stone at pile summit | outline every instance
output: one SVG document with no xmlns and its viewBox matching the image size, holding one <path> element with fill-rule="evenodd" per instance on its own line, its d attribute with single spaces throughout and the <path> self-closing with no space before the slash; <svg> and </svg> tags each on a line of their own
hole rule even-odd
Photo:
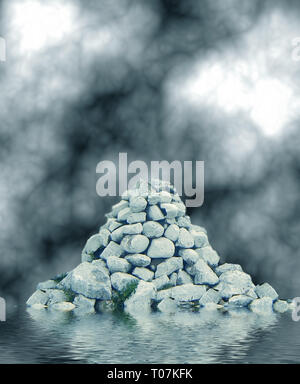
<svg viewBox="0 0 300 384">
<path fill-rule="evenodd" d="M 246 308 L 257 313 L 286 312 L 291 306 L 288 302 L 278 299 L 278 293 L 267 283 L 255 286 L 252 281 L 251 276 L 243 271 L 241 265 L 228 263 L 220 264 L 220 257 L 210 245 L 205 228 L 192 224 L 186 213 L 186 208 L 173 186 L 163 181 L 155 180 L 150 183 L 140 180 L 134 189 L 125 191 L 120 202 L 113 206 L 111 212 L 106 215 L 107 220 L 98 233 L 90 237 L 86 243 L 82 252 L 80 264 L 71 271 L 44 282 L 38 284 L 36 292 L 28 299 L 27 305 L 32 307 L 88 313 L 99 311 L 123 309 L 134 314 L 156 311 L 171 312 L 185 308 L 191 308 L 192 310 Z"/>
</svg>

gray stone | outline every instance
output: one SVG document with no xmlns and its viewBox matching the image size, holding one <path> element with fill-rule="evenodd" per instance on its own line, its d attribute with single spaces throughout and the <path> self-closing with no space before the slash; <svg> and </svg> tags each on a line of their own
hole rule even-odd
<svg viewBox="0 0 300 384">
<path fill-rule="evenodd" d="M 153 280 L 152 281 L 157 290 L 157 291 L 162 289 L 169 284 L 169 279 L 167 275 L 163 275 Z"/>
<path fill-rule="evenodd" d="M 195 276 L 194 280 L 195 284 L 204 284 L 211 285 L 211 286 L 215 285 L 219 282 L 219 278 L 218 277 L 213 271 L 206 263 L 204 260 L 200 259 L 194 264 L 195 265 L 191 268 L 193 269 L 193 273 Z"/>
<path fill-rule="evenodd" d="M 140 253 L 146 250 L 149 244 L 149 240 L 146 236 L 142 235 L 126 235 L 121 242 L 121 246 L 126 252 L 134 254 Z"/>
<path fill-rule="evenodd" d="M 124 251 L 123 249 L 120 245 L 113 241 L 110 241 L 106 248 L 103 251 L 100 256 L 101 259 L 106 260 L 111 256 L 121 257 L 124 253 Z"/>
<path fill-rule="evenodd" d="M 125 235 L 129 235 L 138 234 L 142 233 L 143 227 L 143 225 L 139 222 L 137 223 L 124 225 L 123 228 L 123 234 Z"/>
<path fill-rule="evenodd" d="M 164 229 L 162 225 L 157 222 L 153 221 L 148 221 L 143 224 L 143 234 L 149 238 L 158 238 L 162 236 L 164 232 Z"/>
<path fill-rule="evenodd" d="M 177 219 L 177 223 L 179 227 L 189 228 L 191 224 L 191 221 L 189 216 L 182 216 Z"/>
<path fill-rule="evenodd" d="M 26 302 L 27 306 L 32 306 L 37 304 L 45 306 L 47 305 L 49 298 L 48 294 L 40 290 L 38 290 L 34 292 Z"/>
<path fill-rule="evenodd" d="M 64 291 L 59 289 L 50 289 L 45 292 L 48 294 L 49 300 L 47 304 L 50 305 L 60 302 L 68 301 L 68 299 Z"/>
<path fill-rule="evenodd" d="M 188 265 L 192 265 L 196 263 L 200 258 L 199 254 L 194 250 L 192 249 L 180 249 L 179 252 L 179 254 Z"/>
<path fill-rule="evenodd" d="M 236 271 L 228 271 L 221 274 L 219 278 L 221 282 L 214 288 L 221 292 L 222 298 L 228 299 L 234 295 L 245 294 L 247 295 L 247 292 L 255 287 L 251 279 L 250 275 L 240 271 L 234 270 Z"/>
<path fill-rule="evenodd" d="M 148 215 L 150 220 L 157 221 L 164 219 L 164 216 L 162 212 L 158 206 L 156 205 L 151 205 L 148 209 Z"/>
<path fill-rule="evenodd" d="M 278 312 L 279 313 L 283 313 L 289 310 L 289 305 L 286 301 L 280 300 L 278 300 L 273 303 L 273 307 L 274 311 Z"/>
<path fill-rule="evenodd" d="M 135 315 L 143 315 L 146 313 L 151 311 L 151 302 L 155 297 L 156 293 L 156 289 L 154 284 L 140 280 L 136 290 L 125 302 L 124 305 L 124 310 Z"/>
<path fill-rule="evenodd" d="M 130 200 L 129 206 L 132 212 L 135 213 L 139 212 L 144 211 L 147 205 L 147 201 L 144 197 L 140 196 L 135 196 L 137 197 L 132 197 Z"/>
<path fill-rule="evenodd" d="M 257 285 L 255 288 L 255 291 L 259 298 L 268 297 L 269 297 L 274 301 L 278 299 L 278 295 L 274 288 L 269 284 L 267 283 L 265 283 L 261 285 Z"/>
<path fill-rule="evenodd" d="M 173 256 L 175 251 L 175 247 L 173 242 L 165 237 L 160 237 L 162 238 L 154 239 L 152 240 L 150 246 L 148 250 L 147 255 L 152 258 L 169 258 Z"/>
<path fill-rule="evenodd" d="M 119 211 L 118 215 L 117 217 L 118 221 L 126 221 L 129 215 L 132 213 L 129 207 L 127 207 Z"/>
<path fill-rule="evenodd" d="M 170 275 L 169 280 L 169 284 L 172 286 L 176 286 L 177 282 L 177 274 L 178 273 L 174 272 Z"/>
<path fill-rule="evenodd" d="M 176 245 L 183 248 L 192 248 L 194 245 L 194 240 L 192 236 L 186 228 L 180 228 L 179 235 Z"/>
<path fill-rule="evenodd" d="M 221 296 L 219 292 L 211 288 L 205 292 L 201 298 L 199 302 L 199 304 L 203 306 L 209 303 L 214 303 L 218 304 L 220 302 L 221 298 Z"/>
<path fill-rule="evenodd" d="M 194 282 L 193 281 L 190 275 L 183 270 L 181 268 L 178 272 L 177 278 L 177 282 L 176 285 L 190 284 Z"/>
<path fill-rule="evenodd" d="M 99 263 L 95 262 L 89 263 L 85 262 L 80 264 L 74 269 L 61 281 L 61 285 L 67 289 L 71 289 L 75 293 L 81 294 L 89 298 L 101 299 L 106 300 L 111 298 L 111 287 L 109 275 L 108 270 Z"/>
<path fill-rule="evenodd" d="M 190 232 L 194 239 L 194 244 L 196 248 L 200 248 L 208 246 L 209 244 L 208 240 L 207 235 L 205 232 L 201 232 L 193 230 L 190 230 Z"/>
<path fill-rule="evenodd" d="M 167 297 L 160 302 L 157 307 L 160 312 L 167 313 L 175 313 L 177 310 L 177 305 L 176 301 L 172 299 Z"/>
<path fill-rule="evenodd" d="M 126 260 L 128 260 L 133 266 L 138 267 L 145 267 L 149 266 L 151 262 L 151 258 L 143 254 L 131 254 L 133 255 L 129 255 L 125 256 Z"/>
<path fill-rule="evenodd" d="M 124 235 L 123 236 L 124 230 L 124 226 L 122 226 L 114 230 L 111 234 L 111 240 L 115 242 L 120 243 Z"/>
<path fill-rule="evenodd" d="M 158 201 L 163 204 L 167 204 L 171 202 L 172 200 L 172 196 L 169 192 L 165 191 L 162 191 L 160 192 L 159 193 L 160 200 Z"/>
<path fill-rule="evenodd" d="M 129 285 L 139 280 L 135 277 L 129 274 L 120 272 L 116 272 L 111 275 L 111 283 L 113 288 L 118 291 L 121 292 Z"/>
<path fill-rule="evenodd" d="M 155 274 L 155 278 L 157 278 L 163 275 L 167 275 L 168 276 L 174 272 L 175 272 L 178 270 L 183 268 L 183 259 L 180 257 L 172 257 L 163 262 L 158 265 Z"/>
<path fill-rule="evenodd" d="M 129 272 L 131 268 L 132 268 L 130 263 L 125 259 L 119 257 L 113 256 L 112 256 L 107 259 L 107 266 L 111 274 L 117 272 L 125 272 L 125 273 Z"/>
<path fill-rule="evenodd" d="M 100 230 L 103 229 L 104 227 L 108 229 L 111 233 L 112 232 L 116 229 L 123 225 L 123 224 L 119 222 L 114 218 L 110 218 L 106 221 L 108 222 L 103 226 L 103 228 L 101 226 Z"/>
<path fill-rule="evenodd" d="M 129 224 L 142 223 L 146 221 L 146 213 L 144 212 L 139 212 L 137 213 L 131 213 L 127 218 L 127 223 Z"/>
<path fill-rule="evenodd" d="M 167 218 L 175 218 L 177 216 L 178 210 L 175 204 L 169 203 L 163 203 L 159 205 L 162 211 Z"/>
<path fill-rule="evenodd" d="M 151 194 L 148 197 L 148 201 L 150 205 L 155 205 L 159 203 L 160 201 L 160 197 L 159 193 L 155 192 Z"/>
<path fill-rule="evenodd" d="M 68 312 L 74 310 L 76 308 L 74 304 L 70 302 L 58 302 L 60 303 L 56 303 L 50 306 L 49 309 L 54 310 L 65 312 Z"/>
<path fill-rule="evenodd" d="M 36 289 L 39 290 L 52 289 L 56 288 L 57 282 L 53 280 L 46 280 L 48 281 L 41 282 L 37 285 Z"/>
<path fill-rule="evenodd" d="M 201 258 L 210 266 L 212 267 L 216 267 L 218 265 L 220 258 L 215 250 L 213 250 L 211 246 L 209 246 L 205 247 L 196 249 L 196 251 Z"/>
<path fill-rule="evenodd" d="M 106 244 L 106 240 L 107 236 L 105 235 L 107 231 L 109 237 L 110 232 L 108 230 L 104 229 L 103 229 L 101 234 L 96 234 L 90 237 L 87 241 L 82 252 L 82 258 L 86 257 L 87 255 L 91 257 L 93 257 L 94 252 L 95 252 L 100 248 Z"/>
<path fill-rule="evenodd" d="M 146 268 L 142 267 L 137 267 L 133 270 L 132 275 L 133 275 L 145 281 L 152 281 L 154 276 L 154 272 Z"/>
<path fill-rule="evenodd" d="M 74 300 L 73 303 L 75 306 L 75 312 L 79 313 L 94 313 L 95 311 L 95 306 L 96 300 L 87 298 L 85 296 L 81 295 L 77 295 Z"/>
<path fill-rule="evenodd" d="M 118 213 L 124 209 L 128 207 L 128 201 L 122 200 L 116 204 L 112 206 L 112 215 L 114 216 L 118 216 Z"/>
<path fill-rule="evenodd" d="M 174 241 L 174 242 L 178 240 L 179 234 L 179 228 L 177 224 L 170 224 L 165 231 L 164 236 L 170 240 Z"/>
<path fill-rule="evenodd" d="M 174 201 L 173 203 L 177 208 L 177 217 L 181 217 L 185 215 L 186 213 L 186 208 L 184 204 L 180 201 Z"/>
<path fill-rule="evenodd" d="M 242 307 L 247 307 L 253 300 L 254 299 L 249 296 L 245 295 L 235 295 L 230 298 L 228 302 L 229 306 Z"/>
<path fill-rule="evenodd" d="M 206 287 L 204 286 L 197 285 L 191 284 L 186 284 L 182 285 L 179 285 L 175 287 L 171 288 L 170 297 L 177 301 L 190 301 L 199 300 L 203 296 L 206 291 Z"/>
<path fill-rule="evenodd" d="M 273 311 L 273 302 L 272 298 L 268 297 L 262 297 L 264 298 L 255 299 L 251 302 L 249 306 L 250 310 L 256 313 L 261 314 L 267 314 Z"/>
<path fill-rule="evenodd" d="M 219 266 L 215 269 L 216 274 L 219 276 L 223 273 L 230 271 L 241 271 L 242 273 L 242 269 L 240 265 L 238 264 L 225 263 Z"/>
</svg>

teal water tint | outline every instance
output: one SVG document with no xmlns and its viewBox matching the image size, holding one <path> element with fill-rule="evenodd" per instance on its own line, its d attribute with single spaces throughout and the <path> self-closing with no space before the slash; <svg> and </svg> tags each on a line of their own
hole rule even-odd
<svg viewBox="0 0 300 384">
<path fill-rule="evenodd" d="M 172 363 L 300 363 L 300 322 L 293 322 L 290 314 L 261 316 L 245 311 L 238 311 L 227 313 L 202 311 L 198 313 L 181 312 L 171 315 L 156 313 L 147 316 L 135 317 L 122 313 L 116 314 L 98 314 L 79 317 L 71 314 L 44 310 L 19 310 L 7 315 L 7 321 L 0 324 L 0 363 L 7 363 Z"/>
</svg>

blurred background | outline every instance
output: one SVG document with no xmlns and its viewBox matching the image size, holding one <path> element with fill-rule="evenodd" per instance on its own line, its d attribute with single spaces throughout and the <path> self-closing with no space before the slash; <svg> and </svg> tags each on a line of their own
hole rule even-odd
<svg viewBox="0 0 300 384">
<path fill-rule="evenodd" d="M 119 152 L 128 152 L 128 161 L 143 160 L 149 164 L 151 160 L 205 160 L 205 201 L 203 207 L 188 210 L 193 223 L 206 226 L 211 244 L 219 253 L 222 261 L 241 263 L 244 270 L 252 275 L 255 283 L 270 282 L 284 299 L 300 296 L 300 107 L 300 62 L 295 54 L 293 40 L 300 36 L 300 3 L 296 0 L 148 0 L 1 0 L 0 5 L 0 36 L 6 39 L 6 62 L 0 62 L 0 155 L 1 159 L 0 202 L 0 295 L 10 302 L 23 302 L 31 293 L 38 282 L 73 268 L 79 263 L 81 250 L 89 236 L 96 233 L 105 220 L 104 215 L 118 198 L 96 196 L 96 164 L 103 160 L 117 160 Z"/>
</svg>

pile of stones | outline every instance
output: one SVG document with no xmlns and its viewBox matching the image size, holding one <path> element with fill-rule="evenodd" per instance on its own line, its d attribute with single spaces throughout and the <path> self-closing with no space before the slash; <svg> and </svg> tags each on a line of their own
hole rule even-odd
<svg viewBox="0 0 300 384">
<path fill-rule="evenodd" d="M 28 300 L 26 305 L 34 307 L 79 312 L 91 312 L 121 309 L 133 313 L 143 313 L 157 310 L 163 312 L 173 312 L 183 308 L 188 308 L 195 311 L 203 308 L 213 310 L 217 309 L 228 310 L 232 308 L 247 308 L 255 313 L 278 312 L 283 313 L 292 306 L 289 302 L 278 299 L 278 293 L 267 283 L 255 286 L 249 274 L 245 273 L 240 265 L 227 263 L 221 265 L 219 256 L 209 243 L 206 230 L 202 227 L 191 223 L 190 217 L 186 215 L 186 208 L 175 189 L 171 184 L 156 179 L 150 183 L 140 180 L 134 189 L 129 190 L 124 193 L 120 202 L 113 206 L 111 212 L 106 215 L 107 220 L 98 233 L 90 237 L 83 248 L 80 264 L 71 271 L 39 284 L 36 291 Z"/>
</svg>

